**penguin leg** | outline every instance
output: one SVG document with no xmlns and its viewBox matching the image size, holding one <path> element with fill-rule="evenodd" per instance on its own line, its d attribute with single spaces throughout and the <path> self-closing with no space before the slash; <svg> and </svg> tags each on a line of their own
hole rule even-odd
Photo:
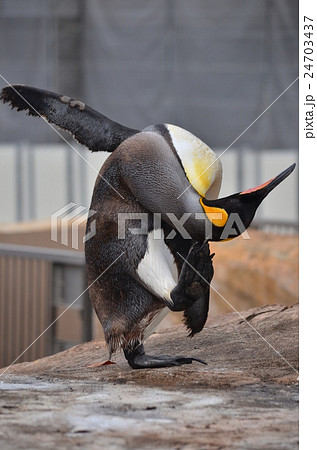
<svg viewBox="0 0 317 450">
<path fill-rule="evenodd" d="M 146 355 L 143 344 L 137 343 L 133 350 L 125 350 L 124 354 L 129 364 L 133 369 L 152 368 L 161 368 L 166 367 L 179 366 L 185 364 L 190 364 L 195 361 L 205 364 L 207 363 L 197 358 L 186 357 L 182 356 L 156 355 Z"/>
<path fill-rule="evenodd" d="M 177 286 L 171 291 L 171 298 L 173 301 L 173 305 L 167 305 L 171 310 L 178 311 L 185 310 L 185 323 L 187 327 L 191 332 L 191 336 L 200 331 L 203 327 L 207 317 L 209 304 L 209 287 L 213 274 L 212 255 L 210 255 L 208 243 L 200 244 L 196 242 L 192 246 L 184 263 L 182 268 Z M 155 355 L 147 355 L 142 343 L 138 342 L 133 349 L 124 351 L 125 356 L 130 366 L 134 369 L 149 368 L 156 368 L 178 366 L 185 364 L 190 364 L 195 361 L 206 364 L 203 360 L 197 358 L 181 356 Z"/>
<path fill-rule="evenodd" d="M 182 267 L 177 286 L 172 291 L 170 295 L 173 302 L 169 307 L 172 311 L 181 311 L 190 309 L 197 301 L 201 301 L 206 304 L 206 298 L 209 294 L 209 286 L 214 273 L 212 261 L 214 254 L 210 255 L 208 242 L 206 242 L 202 245 L 197 242 L 194 242 Z"/>
</svg>

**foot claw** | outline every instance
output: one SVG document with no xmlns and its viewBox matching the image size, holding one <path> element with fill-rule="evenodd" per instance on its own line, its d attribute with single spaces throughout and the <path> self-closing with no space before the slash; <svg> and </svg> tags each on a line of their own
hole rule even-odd
<svg viewBox="0 0 317 450">
<path fill-rule="evenodd" d="M 197 358 L 185 357 L 179 356 L 181 357 L 176 357 L 177 361 L 178 361 L 182 364 L 190 364 L 194 361 L 198 362 L 202 364 L 207 365 L 207 363 L 206 362 L 202 360 Z"/>
</svg>

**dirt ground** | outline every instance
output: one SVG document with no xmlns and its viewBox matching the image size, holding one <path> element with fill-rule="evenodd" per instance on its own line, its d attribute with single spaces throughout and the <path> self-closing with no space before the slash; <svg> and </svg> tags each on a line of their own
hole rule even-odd
<svg viewBox="0 0 317 450">
<path fill-rule="evenodd" d="M 104 342 L 98 340 L 79 345 L 61 353 L 32 362 L 21 363 L 0 371 L 0 449 L 49 449 L 53 448 L 114 449 L 166 448 L 185 449 L 296 449 L 298 445 L 298 303 L 290 307 L 279 305 L 270 305 L 241 312 L 216 316 L 198 336 L 187 339 L 185 330 L 181 325 L 154 335 L 147 341 L 146 349 L 148 353 L 181 354 L 205 359 L 207 366 L 197 363 L 179 367 L 157 369 L 131 370 L 120 353 L 115 359 L 115 365 L 92 368 L 86 367 L 105 358 Z"/>
</svg>

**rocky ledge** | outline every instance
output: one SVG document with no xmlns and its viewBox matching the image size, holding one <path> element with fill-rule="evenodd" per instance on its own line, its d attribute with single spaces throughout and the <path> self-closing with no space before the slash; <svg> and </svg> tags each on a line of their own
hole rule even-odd
<svg viewBox="0 0 317 450">
<path fill-rule="evenodd" d="M 206 366 L 197 363 L 179 367 L 157 369 L 131 370 L 121 355 L 117 356 L 115 365 L 92 368 L 87 367 L 105 358 L 104 342 L 97 340 L 79 345 L 67 351 L 29 363 L 22 363 L 0 370 L 0 445 L 2 449 L 47 448 L 67 448 L 78 447 L 93 449 L 157 448 L 242 449 L 293 449 L 298 447 L 298 304 L 291 306 L 271 305 L 240 312 L 215 316 L 200 334 L 191 339 L 187 338 L 185 329 L 181 326 L 153 335 L 147 342 L 146 349 L 148 353 L 195 356 L 208 362 Z"/>
</svg>

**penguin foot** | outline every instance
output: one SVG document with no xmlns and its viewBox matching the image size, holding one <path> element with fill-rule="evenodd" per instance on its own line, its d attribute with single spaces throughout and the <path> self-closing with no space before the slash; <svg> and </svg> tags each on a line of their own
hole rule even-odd
<svg viewBox="0 0 317 450">
<path fill-rule="evenodd" d="M 133 369 L 152 368 L 159 368 L 166 367 L 179 366 L 185 364 L 190 364 L 194 361 L 207 365 L 207 363 L 201 359 L 181 356 L 157 355 L 149 355 L 145 354 L 144 346 L 141 344 L 133 350 L 125 350 L 124 353 L 127 360 L 129 364 Z"/>
<path fill-rule="evenodd" d="M 210 251 L 208 242 L 206 242 L 201 245 L 197 242 L 192 246 L 184 263 L 181 271 L 177 286 L 171 291 L 171 298 L 173 301 L 173 305 L 169 305 L 169 308 L 173 311 L 181 311 L 191 307 L 197 300 L 204 296 L 205 292 L 209 292 L 209 285 L 212 279 L 214 271 L 212 261 L 214 254 L 210 255 Z"/>
</svg>

